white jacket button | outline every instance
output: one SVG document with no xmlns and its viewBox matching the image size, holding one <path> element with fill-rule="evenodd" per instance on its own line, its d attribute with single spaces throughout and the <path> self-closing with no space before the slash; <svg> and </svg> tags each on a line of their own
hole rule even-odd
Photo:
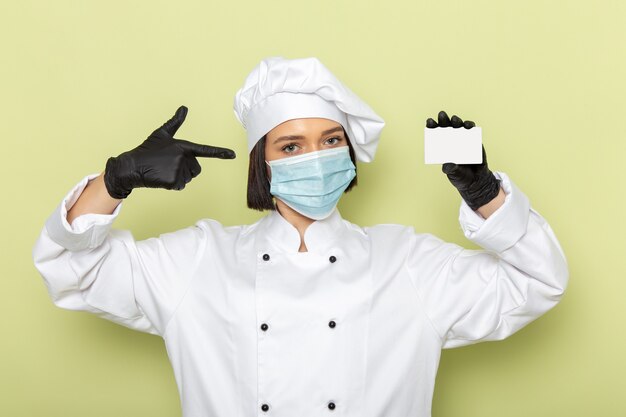
<svg viewBox="0 0 626 417">
<path fill-rule="evenodd" d="M 266 323 L 262 323 L 261 327 L 260 325 L 261 330 L 266 331 L 268 329 L 268 325 Z"/>
<path fill-rule="evenodd" d="M 268 255 L 267 253 L 263 255 L 263 260 L 265 261 L 269 261 L 270 258 L 269 253 Z"/>
<path fill-rule="evenodd" d="M 330 402 L 328 403 L 328 407 L 330 410 L 334 410 L 335 408 L 335 404 L 334 402 Z"/>
<path fill-rule="evenodd" d="M 336 262 L 337 258 L 334 256 L 330 256 L 329 261 L 332 263 Z"/>
<path fill-rule="evenodd" d="M 269 408 L 268 404 L 262 404 L 263 405 L 261 407 L 262 411 L 266 412 L 270 409 Z"/>
<path fill-rule="evenodd" d="M 330 328 L 334 328 L 336 326 L 336 322 L 332 320 L 328 323 L 328 325 Z"/>
</svg>

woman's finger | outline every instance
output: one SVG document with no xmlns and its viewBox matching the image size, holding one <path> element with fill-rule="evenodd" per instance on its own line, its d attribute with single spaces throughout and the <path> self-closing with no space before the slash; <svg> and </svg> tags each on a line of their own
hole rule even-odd
<svg viewBox="0 0 626 417">
<path fill-rule="evenodd" d="M 438 127 L 437 121 L 436 123 L 435 120 L 431 118 L 428 118 L 426 122 L 426 127 L 429 128 L 434 128 Z"/>
<path fill-rule="evenodd" d="M 177 143 L 186 151 L 190 152 L 193 156 L 198 157 L 205 157 L 225 159 L 234 159 L 236 156 L 234 151 L 228 148 L 225 148 L 208 145 L 200 144 L 181 139 L 176 139 Z"/>
<path fill-rule="evenodd" d="M 186 117 L 188 110 L 186 106 L 182 105 L 175 112 L 174 116 L 162 125 L 162 127 L 169 135 L 173 137 L 177 131 L 184 121 Z"/>
<path fill-rule="evenodd" d="M 459 128 L 463 126 L 463 120 L 457 116 L 455 115 L 453 115 L 451 119 L 451 126 L 454 128 Z"/>
<path fill-rule="evenodd" d="M 439 127 L 449 127 L 451 124 L 450 120 L 446 112 L 444 111 L 440 111 L 438 115 L 438 123 Z"/>
<path fill-rule="evenodd" d="M 193 178 L 194 178 L 200 174 L 202 168 L 196 158 L 197 157 L 191 157 L 190 165 L 189 170 L 192 177 Z"/>
</svg>

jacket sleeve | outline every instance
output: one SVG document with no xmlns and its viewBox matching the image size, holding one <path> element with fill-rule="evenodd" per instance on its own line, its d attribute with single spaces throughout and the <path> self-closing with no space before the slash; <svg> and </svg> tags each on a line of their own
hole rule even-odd
<svg viewBox="0 0 626 417">
<path fill-rule="evenodd" d="M 455 244 L 445 242 L 430 234 L 413 234 L 406 264 L 411 278 L 426 314 L 442 340 L 443 348 L 453 348 L 483 341 L 504 339 L 540 316 L 557 304 L 564 292 L 569 276 L 566 258 L 556 237 L 546 220 L 530 206 L 529 200 L 512 182 L 504 172 L 493 172 L 501 181 L 506 196 L 504 204 L 485 220 L 462 200 L 459 220 L 465 236 L 483 248 L 482 250 L 469 250 Z"/>
<path fill-rule="evenodd" d="M 76 201 L 87 184 L 99 174 L 92 174 L 83 178 L 66 196 L 47 220 L 34 246 L 32 253 L 35 266 L 43 278 L 54 305 L 65 309 L 89 312 L 132 329 L 161 336 L 189 284 L 205 246 L 204 231 L 197 225 L 141 241 L 135 241 L 130 231 L 112 229 L 112 223 L 119 214 L 123 202 L 110 215 L 94 214 L 85 214 L 75 218 L 71 225 L 67 221 L 67 212 Z"/>
</svg>

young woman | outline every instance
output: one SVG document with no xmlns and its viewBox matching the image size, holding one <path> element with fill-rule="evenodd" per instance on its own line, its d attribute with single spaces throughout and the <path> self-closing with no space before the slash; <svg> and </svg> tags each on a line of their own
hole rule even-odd
<svg viewBox="0 0 626 417">
<path fill-rule="evenodd" d="M 277 417 L 338 415 L 360 417 L 429 416 L 441 349 L 506 338 L 553 307 L 562 296 L 568 279 L 567 263 L 557 239 L 545 219 L 531 207 L 528 199 L 503 172 L 490 172 L 483 148 L 483 164 L 471 165 L 444 164 L 443 170 L 462 196 L 460 222 L 466 236 L 485 250 L 469 250 L 400 224 L 361 227 L 342 218 L 335 205 L 343 193 L 356 186 L 356 162 L 371 162 L 384 121 L 314 58 L 288 59 L 273 57 L 261 61 L 235 96 L 235 115 L 247 131 L 249 157 L 248 207 L 270 212 L 255 224 L 225 227 L 213 219 L 201 219 L 193 226 L 137 242 L 129 231 L 111 228 L 124 200 L 137 187 L 180 189 L 201 171 L 196 157 L 235 158 L 234 151 L 173 138 L 188 112 L 184 106 L 136 148 L 108 160 L 104 173 L 85 176 L 65 197 L 47 221 L 33 250 L 34 263 L 45 281 L 53 302 L 61 308 L 86 311 L 131 328 L 163 337 L 175 375 L 185 417 L 273 415 Z M 470 130 L 475 124 L 440 111 L 437 122 L 428 118 L 427 127 L 451 126 Z"/>
</svg>

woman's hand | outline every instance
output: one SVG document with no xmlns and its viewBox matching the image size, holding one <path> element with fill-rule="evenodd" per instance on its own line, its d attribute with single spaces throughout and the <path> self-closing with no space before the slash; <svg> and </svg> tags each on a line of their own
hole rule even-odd
<svg viewBox="0 0 626 417">
<path fill-rule="evenodd" d="M 500 190 L 499 181 L 488 168 L 486 153 L 483 145 L 482 152 L 483 160 L 481 164 L 464 164 L 446 163 L 442 165 L 442 171 L 447 175 L 449 180 L 457 189 L 469 207 L 475 210 L 491 201 L 499 194 Z M 437 123 L 432 118 L 428 118 L 426 124 L 426 128 L 449 127 L 470 129 L 475 126 L 475 122 L 467 120 L 464 123 L 462 119 L 455 115 L 450 119 L 445 111 L 439 111 Z"/>
<path fill-rule="evenodd" d="M 118 199 L 125 199 L 134 188 L 144 187 L 182 190 L 189 181 L 201 172 L 201 167 L 195 157 L 214 157 L 222 159 L 233 159 L 237 155 L 230 149 L 198 144 L 173 137 L 184 121 L 188 110 L 186 106 L 180 106 L 173 117 L 156 130 L 139 146 L 116 157 L 109 158 L 107 162 L 104 177 L 106 188 L 111 197 Z"/>
</svg>

